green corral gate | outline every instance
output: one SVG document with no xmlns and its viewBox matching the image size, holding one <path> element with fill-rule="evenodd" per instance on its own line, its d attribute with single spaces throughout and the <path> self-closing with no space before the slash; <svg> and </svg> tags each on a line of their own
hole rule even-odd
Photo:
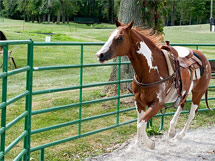
<svg viewBox="0 0 215 161">
<path fill-rule="evenodd" d="M 133 94 L 128 94 L 120 95 L 120 84 L 123 83 L 132 81 L 132 79 L 122 80 L 120 78 L 120 65 L 130 64 L 130 62 L 121 62 L 121 58 L 118 58 L 118 62 L 112 62 L 105 64 L 83 64 L 83 50 L 84 46 L 102 45 L 105 43 L 81 43 L 67 42 L 63 43 L 59 42 L 48 43 L 38 42 L 34 42 L 31 40 L 24 41 L 0 41 L 0 46 L 3 46 L 3 62 L 2 73 L 0 73 L 0 77 L 2 80 L 2 100 L 0 105 L 1 113 L 1 126 L 0 130 L 1 138 L 1 144 L 0 159 L 5 161 L 5 155 L 20 142 L 23 141 L 23 150 L 18 154 L 14 160 L 20 160 L 29 161 L 31 152 L 40 151 L 41 156 L 39 157 L 44 161 L 45 149 L 49 147 L 76 139 L 117 127 L 137 121 L 135 119 L 120 123 L 119 118 L 119 114 L 125 112 L 133 110 L 135 113 L 135 107 L 132 107 L 124 109 L 120 109 L 120 98 L 133 97 Z M 34 50 L 34 46 L 80 46 L 80 63 L 73 65 L 52 66 L 34 67 L 33 62 Z M 72 68 L 80 68 L 80 83 L 78 86 L 74 86 L 62 88 L 51 89 L 36 91 L 32 91 L 33 81 L 33 72 L 36 71 L 52 70 L 61 69 L 69 69 Z M 32 96 L 42 94 L 64 91 L 69 90 L 74 90 L 76 89 L 80 89 L 79 102 L 71 104 L 55 107 L 40 110 L 32 111 Z M 78 119 L 76 120 L 43 128 L 32 130 L 31 125 L 32 116 L 35 115 L 59 110 L 62 109 L 71 108 L 74 107 L 79 107 Z M 31 147 L 31 135 L 42 132 L 46 131 L 71 125 L 78 124 L 78 135 L 48 143 L 40 145 L 41 146 Z M 88 84 L 83 84 L 82 78 L 83 76 L 83 68 L 88 67 L 94 67 L 97 66 L 118 66 L 118 80 L 100 83 Z M 27 62 L 26 66 L 15 70 L 8 71 L 8 45 L 19 45 L 23 44 L 27 45 Z M 111 84 L 117 84 L 117 96 L 105 98 L 89 101 L 82 101 L 82 89 L 91 87 L 109 85 Z M 115 111 L 85 118 L 82 118 L 82 106 L 87 104 L 91 104 L 110 100 L 117 100 L 117 105 Z M 23 93 L 18 95 L 11 99 L 7 99 L 8 77 L 15 75 L 22 72 L 26 72 L 26 89 Z M 82 122 L 100 118 L 112 115 L 116 115 L 116 121 L 113 125 L 93 131 L 82 133 L 81 126 Z M 15 102 L 25 97 L 25 111 L 15 119 L 8 123 L 6 122 L 7 106 Z M 10 136 L 7 132 L 8 129 L 13 127 L 16 123 L 24 119 L 24 130 L 20 136 L 13 141 L 7 146 L 5 144 L 6 137 Z M 199 46 L 215 46 L 215 44 L 173 44 L 171 45 L 186 46 L 195 46 L 197 50 Z M 164 116 L 169 115 L 174 115 L 174 113 L 166 113 L 164 114 L 157 114 L 156 117 L 161 117 L 160 129 L 162 129 L 164 121 Z M 201 109 L 198 111 L 206 111 L 209 109 Z M 215 97 L 209 98 L 209 100 L 215 99 Z M 188 111 L 184 111 L 181 113 L 188 113 Z M 215 86 L 210 86 L 210 88 L 214 88 Z"/>
</svg>

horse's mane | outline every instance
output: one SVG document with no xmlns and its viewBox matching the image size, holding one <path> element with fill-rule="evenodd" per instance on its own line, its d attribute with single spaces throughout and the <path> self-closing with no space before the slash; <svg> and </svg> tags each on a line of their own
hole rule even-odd
<svg viewBox="0 0 215 161">
<path fill-rule="evenodd" d="M 148 29 L 144 28 L 137 27 L 133 28 L 135 30 L 139 33 L 143 35 L 143 36 L 147 38 L 159 48 L 163 45 L 163 35 L 161 34 L 159 34 L 152 29 L 153 28 Z"/>
</svg>

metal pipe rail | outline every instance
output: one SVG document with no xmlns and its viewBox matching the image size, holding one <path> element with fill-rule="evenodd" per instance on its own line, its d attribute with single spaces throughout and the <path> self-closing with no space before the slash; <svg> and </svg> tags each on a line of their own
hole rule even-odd
<svg viewBox="0 0 215 161">
<path fill-rule="evenodd" d="M 0 133 L 1 137 L 0 150 L 0 160 L 5 160 L 5 155 L 19 142 L 24 139 L 24 147 L 22 151 L 18 154 L 14 160 L 23 160 L 30 161 L 30 152 L 41 150 L 41 155 L 40 160 L 43 161 L 45 153 L 45 148 L 76 139 L 114 128 L 117 127 L 135 122 L 138 120 L 134 119 L 124 122 L 120 122 L 119 115 L 121 113 L 132 111 L 136 109 L 135 107 L 131 107 L 123 109 L 120 109 L 120 99 L 129 97 L 133 97 L 133 94 L 120 94 L 120 87 L 121 83 L 125 83 L 132 82 L 133 79 L 121 80 L 120 75 L 120 67 L 123 65 L 127 65 L 131 62 L 121 62 L 121 58 L 119 57 L 117 62 L 112 62 L 104 64 L 97 63 L 93 64 L 83 64 L 84 46 L 102 45 L 105 43 L 81 42 L 52 42 L 48 43 L 40 42 L 34 42 L 31 40 L 26 40 L 18 41 L 0 41 L 0 46 L 3 46 L 3 69 L 1 74 L 0 72 L 0 79 L 2 79 L 2 102 L 0 103 L 1 117 L 1 124 Z M 61 65 L 51 66 L 33 67 L 34 46 L 80 46 L 80 63 L 71 65 Z M 80 68 L 80 81 L 79 85 L 67 87 L 41 90 L 36 91 L 32 91 L 33 83 L 33 72 L 36 72 L 63 69 L 70 69 L 73 68 Z M 76 90 L 79 89 L 79 101 L 75 103 L 59 106 L 52 107 L 44 109 L 32 111 L 32 97 L 36 95 L 59 92 L 72 90 Z M 36 129 L 32 129 L 31 124 L 32 116 L 36 115 L 74 107 L 78 109 L 78 119 L 46 127 Z M 31 135 L 72 125 L 78 124 L 78 134 L 73 136 L 45 144 L 34 147 L 31 147 Z M 83 84 L 83 69 L 86 68 L 96 67 L 99 66 L 118 66 L 118 79 L 114 81 L 104 82 L 100 82 L 88 84 Z M 7 54 L 8 52 L 8 45 L 27 45 L 27 62 L 26 66 L 15 70 L 9 71 L 7 66 L 8 60 Z M 111 85 L 112 84 L 117 84 L 117 96 L 110 97 L 87 101 L 83 101 L 82 97 L 84 88 L 95 87 L 107 85 Z M 7 101 L 7 78 L 11 76 L 23 72 L 27 72 L 26 83 L 26 90 L 22 93 Z M 115 110 L 111 112 L 101 114 L 83 118 L 82 113 L 82 106 L 90 104 L 98 103 L 112 100 L 117 100 L 117 105 Z M 115 124 L 99 129 L 83 133 L 82 132 L 82 123 L 87 121 L 94 120 L 100 118 L 106 117 L 108 116 L 115 116 L 116 120 Z M 10 122 L 6 124 L 6 118 L 7 106 L 11 104 L 24 97 L 25 97 L 25 111 L 16 118 Z M 13 128 L 16 123 L 24 119 L 25 123 L 24 124 L 24 130 L 22 134 L 6 147 L 5 146 L 5 140 L 6 132 L 9 128 Z M 162 130 L 164 125 L 164 120 L 165 116 L 174 115 L 174 111 L 170 113 L 158 114 L 154 117 L 161 117 L 160 130 Z M 199 46 L 215 46 L 215 44 L 172 44 L 170 45 L 185 46 L 195 46 L 197 50 Z M 206 111 L 209 109 L 199 109 L 199 112 Z M 208 99 L 211 100 L 215 100 L 215 96 Z M 188 113 L 190 111 L 183 111 L 182 114 Z M 210 88 L 215 88 L 215 85 L 211 85 Z M 215 59 L 213 59 L 209 61 L 215 61 Z M 150 125 L 152 125 L 152 121 L 150 121 Z M 192 100 L 188 100 L 189 103 Z M 211 109 L 215 110 L 215 108 Z"/>
</svg>

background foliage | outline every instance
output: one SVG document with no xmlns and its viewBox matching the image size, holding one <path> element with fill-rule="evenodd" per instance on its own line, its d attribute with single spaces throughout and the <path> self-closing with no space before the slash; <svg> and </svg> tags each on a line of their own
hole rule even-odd
<svg viewBox="0 0 215 161">
<path fill-rule="evenodd" d="M 40 22 L 38 23 L 46 22 L 50 23 L 51 21 L 59 24 L 60 22 L 64 23 L 66 22 L 73 21 L 74 17 L 79 17 L 98 18 L 102 22 L 106 22 L 113 23 L 113 18 L 118 16 L 120 0 L 0 0 L 0 13 L 6 17 L 14 19 L 24 19 L 25 21 Z M 142 12 L 145 25 L 150 27 L 154 25 L 156 30 L 162 31 L 164 25 L 168 26 L 173 25 L 180 25 L 197 24 L 208 23 L 210 16 L 210 0 L 148 0 L 139 0 L 137 5 L 142 5 Z"/>
</svg>

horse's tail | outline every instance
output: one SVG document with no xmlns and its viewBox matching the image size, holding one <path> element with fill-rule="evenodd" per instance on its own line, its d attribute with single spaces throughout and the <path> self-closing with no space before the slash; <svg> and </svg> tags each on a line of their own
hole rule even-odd
<svg viewBox="0 0 215 161">
<path fill-rule="evenodd" d="M 205 101 L 207 108 L 211 111 L 212 111 L 208 104 L 208 88 L 205 93 Z"/>
<path fill-rule="evenodd" d="M 5 35 L 1 30 L 0 32 L 0 40 L 7 40 L 6 36 Z"/>
</svg>

